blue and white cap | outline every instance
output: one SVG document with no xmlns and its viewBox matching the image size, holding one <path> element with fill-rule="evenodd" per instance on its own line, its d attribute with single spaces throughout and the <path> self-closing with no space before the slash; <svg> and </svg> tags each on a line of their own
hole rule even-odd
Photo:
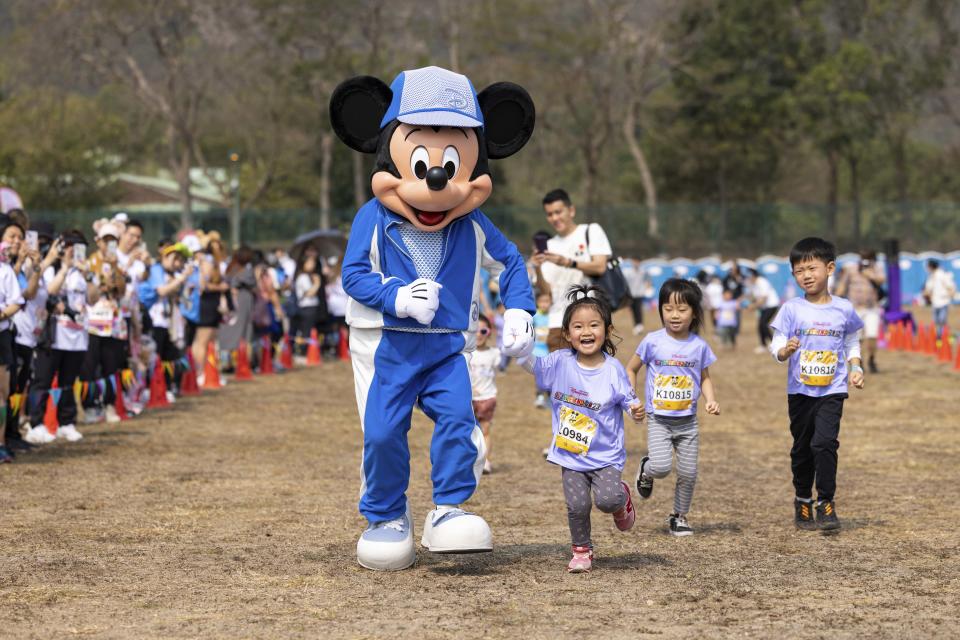
<svg viewBox="0 0 960 640">
<path fill-rule="evenodd" d="M 467 77 L 436 66 L 401 72 L 389 87 L 393 93 L 391 102 L 380 124 L 381 129 L 394 119 L 404 123 L 431 126 L 482 127 L 484 123 L 475 90 Z"/>
</svg>

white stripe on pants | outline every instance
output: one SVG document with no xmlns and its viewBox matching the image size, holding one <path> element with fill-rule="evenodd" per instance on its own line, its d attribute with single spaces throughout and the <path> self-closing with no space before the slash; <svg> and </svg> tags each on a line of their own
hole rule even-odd
<svg viewBox="0 0 960 640">
<path fill-rule="evenodd" d="M 644 474 L 658 479 L 665 478 L 670 472 L 673 465 L 673 453 L 675 449 L 677 458 L 676 471 L 677 478 L 674 502 L 674 511 L 679 514 L 689 513 L 697 476 L 697 466 L 699 447 L 698 423 L 695 415 L 678 417 L 660 416 L 648 412 L 648 460 L 643 470 Z"/>
</svg>

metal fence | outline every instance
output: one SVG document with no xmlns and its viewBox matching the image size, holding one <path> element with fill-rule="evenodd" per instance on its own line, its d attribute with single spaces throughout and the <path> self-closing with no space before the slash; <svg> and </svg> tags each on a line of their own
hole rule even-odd
<svg viewBox="0 0 960 640">
<path fill-rule="evenodd" d="M 828 212 L 825 206 L 789 204 L 745 204 L 722 207 L 714 204 L 670 204 L 659 207 L 660 238 L 651 238 L 646 234 L 648 214 L 644 206 L 578 207 L 577 219 L 582 222 L 593 221 L 602 224 L 618 254 L 639 257 L 662 255 L 696 257 L 710 254 L 751 257 L 767 254 L 784 255 L 795 241 L 804 236 L 819 235 L 835 241 L 840 251 L 855 251 L 866 248 L 880 249 L 884 240 L 897 237 L 903 250 L 918 252 L 927 250 L 946 252 L 960 249 L 960 205 L 953 203 L 911 203 L 912 223 L 907 224 L 897 204 L 869 204 L 862 207 L 860 238 L 854 237 L 851 208 L 843 205 L 837 212 L 837 234 L 831 233 L 827 226 Z M 261 248 L 287 244 L 298 235 L 317 228 L 320 216 L 316 210 L 298 209 L 294 210 L 247 210 L 242 213 L 241 235 L 243 242 Z M 541 229 L 550 230 L 540 207 L 507 207 L 487 206 L 482 209 L 525 253 L 529 251 L 533 233 Z M 89 236 L 95 219 L 113 216 L 114 211 L 77 211 L 71 212 L 31 211 L 32 218 L 52 221 L 58 230 L 79 228 Z M 180 229 L 179 213 L 166 212 L 137 212 L 131 216 L 143 222 L 146 241 L 152 245 L 162 238 L 174 236 Z M 218 232 L 229 239 L 228 209 L 194 213 L 195 227 Z M 336 210 L 330 216 L 332 226 L 348 233 L 355 210 Z"/>
</svg>

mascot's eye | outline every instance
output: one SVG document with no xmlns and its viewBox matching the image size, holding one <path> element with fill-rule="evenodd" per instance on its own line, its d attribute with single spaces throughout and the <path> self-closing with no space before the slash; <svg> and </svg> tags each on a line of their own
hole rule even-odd
<svg viewBox="0 0 960 640">
<path fill-rule="evenodd" d="M 459 154 L 456 148 L 452 146 L 447 146 L 444 150 L 442 160 L 442 165 L 447 175 L 448 179 L 452 179 L 456 174 L 460 165 L 460 159 Z"/>
<path fill-rule="evenodd" d="M 425 147 L 419 146 L 413 150 L 411 157 L 411 168 L 413 172 L 418 179 L 424 179 L 428 170 L 429 162 L 429 154 Z"/>
</svg>

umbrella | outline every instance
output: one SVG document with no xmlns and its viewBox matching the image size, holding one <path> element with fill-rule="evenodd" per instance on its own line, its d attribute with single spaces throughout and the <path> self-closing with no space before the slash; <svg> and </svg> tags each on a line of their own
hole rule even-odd
<svg viewBox="0 0 960 640">
<path fill-rule="evenodd" d="M 334 230 L 316 230 L 302 234 L 295 239 L 289 253 L 294 260 L 299 261 L 307 247 L 314 247 L 320 256 L 327 257 L 336 256 L 341 258 L 344 254 L 347 240 L 342 232 Z"/>
</svg>

